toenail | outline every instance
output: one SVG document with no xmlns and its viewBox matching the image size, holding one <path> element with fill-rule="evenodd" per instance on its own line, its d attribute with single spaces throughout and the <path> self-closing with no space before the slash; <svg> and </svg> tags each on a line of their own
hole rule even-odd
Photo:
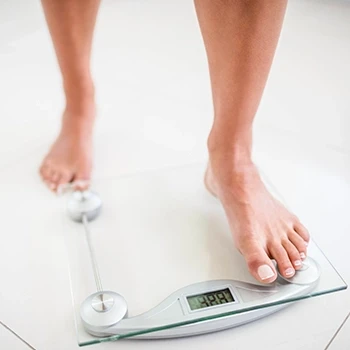
<svg viewBox="0 0 350 350">
<path fill-rule="evenodd" d="M 50 184 L 49 186 L 51 190 L 54 190 L 56 187 L 56 185 L 54 184 Z"/>
<path fill-rule="evenodd" d="M 296 265 L 297 267 L 302 265 L 302 264 L 301 260 L 296 260 L 294 263 L 295 267 Z"/>
<path fill-rule="evenodd" d="M 302 258 L 304 260 L 306 257 L 305 253 L 301 252 L 303 253 L 300 253 L 301 260 Z"/>
<path fill-rule="evenodd" d="M 260 280 L 265 280 L 270 278 L 274 276 L 275 274 L 271 267 L 268 265 L 261 265 L 258 269 L 257 271 L 259 276 L 262 279 Z"/>
<path fill-rule="evenodd" d="M 87 189 L 89 187 L 90 183 L 90 181 L 86 180 L 78 180 L 72 183 L 72 187 L 77 190 Z"/>
<path fill-rule="evenodd" d="M 293 276 L 295 272 L 296 271 L 292 268 L 289 268 L 285 270 L 285 275 L 288 277 Z"/>
<path fill-rule="evenodd" d="M 304 242 L 306 247 L 307 246 L 308 246 L 309 243 L 307 241 Z"/>
</svg>

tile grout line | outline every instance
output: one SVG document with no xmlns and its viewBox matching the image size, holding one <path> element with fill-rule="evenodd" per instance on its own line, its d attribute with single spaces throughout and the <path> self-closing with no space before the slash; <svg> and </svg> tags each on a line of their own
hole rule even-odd
<svg viewBox="0 0 350 350">
<path fill-rule="evenodd" d="M 343 328 L 347 321 L 350 317 L 350 313 L 349 313 L 339 327 L 336 331 L 335 333 L 328 343 L 325 348 L 325 350 L 329 349 L 330 346 L 336 338 L 342 328 Z"/>
<path fill-rule="evenodd" d="M 35 350 L 36 350 L 35 348 L 26 341 L 10 328 L 2 322 L 0 320 L 0 325 L 1 325 L 16 337 L 22 342 L 30 348 L 30 349 Z"/>
</svg>

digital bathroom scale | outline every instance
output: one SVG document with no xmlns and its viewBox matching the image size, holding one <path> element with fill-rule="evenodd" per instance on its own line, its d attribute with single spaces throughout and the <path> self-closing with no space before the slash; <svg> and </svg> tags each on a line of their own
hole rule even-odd
<svg viewBox="0 0 350 350">
<path fill-rule="evenodd" d="M 219 202 L 206 191 L 203 185 L 204 168 L 200 164 L 180 168 L 121 177 L 96 184 L 94 191 L 68 193 L 67 209 L 64 214 L 64 229 L 69 258 L 73 303 L 79 346 L 95 344 L 127 338 L 138 339 L 159 339 L 191 336 L 214 332 L 238 326 L 260 319 L 289 305 L 294 301 L 341 290 L 348 287 L 314 242 L 308 246 L 308 257 L 299 271 L 290 280 L 279 276 L 274 283 L 267 285 L 258 283 L 249 273 L 243 258 L 235 249 L 224 213 Z M 277 198 L 282 200 L 265 176 L 265 183 Z"/>
</svg>

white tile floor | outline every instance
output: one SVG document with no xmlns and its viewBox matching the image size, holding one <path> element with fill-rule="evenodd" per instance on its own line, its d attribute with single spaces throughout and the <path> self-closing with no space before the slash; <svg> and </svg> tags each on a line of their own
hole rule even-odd
<svg viewBox="0 0 350 350">
<path fill-rule="evenodd" d="M 3 214 L 0 252 L 1 280 L 0 297 L 0 320 L 39 350 L 76 349 L 65 249 L 62 238 L 61 219 L 62 201 L 56 199 L 42 186 L 36 172 L 41 159 L 57 130 L 62 103 L 59 77 L 53 52 L 39 3 L 15 1 L 1 1 L 0 10 L 0 112 L 2 125 L 0 133 L 0 209 Z M 346 1 L 297 0 L 290 3 L 276 58 L 256 124 L 256 156 L 290 204 L 309 227 L 316 241 L 346 280 L 350 281 L 347 245 L 349 245 L 350 167 L 349 115 L 350 47 L 347 42 L 350 31 L 350 3 Z M 96 136 L 96 182 L 108 179 L 112 181 L 120 174 L 132 173 L 206 161 L 205 141 L 211 122 L 211 101 L 205 55 L 191 1 L 166 2 L 158 0 L 133 2 L 108 0 L 103 3 L 98 22 L 93 65 L 99 93 L 99 117 Z M 267 348 L 272 349 L 323 349 L 350 310 L 349 291 L 305 301 L 267 319 L 230 331 L 198 338 L 142 344 L 143 348 L 173 349 L 183 346 L 189 349 L 221 347 L 239 349 Z M 25 346 L 0 326 L 0 349 L 21 349 Z M 130 341 L 103 345 L 99 349 L 137 349 L 140 343 Z M 346 325 L 334 342 L 335 349 L 349 349 Z"/>
</svg>

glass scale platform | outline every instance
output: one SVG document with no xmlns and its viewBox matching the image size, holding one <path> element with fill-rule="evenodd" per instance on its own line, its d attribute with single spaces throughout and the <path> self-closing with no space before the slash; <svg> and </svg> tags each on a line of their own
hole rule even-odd
<svg viewBox="0 0 350 350">
<path fill-rule="evenodd" d="M 299 300 L 346 289 L 347 285 L 315 243 L 311 240 L 308 250 L 308 258 L 301 272 L 289 281 L 279 277 L 274 283 L 267 285 L 260 284 L 250 275 L 243 258 L 235 248 L 223 209 L 217 199 L 211 196 L 203 186 L 204 165 L 200 164 L 133 175 L 123 176 L 97 183 L 92 190 L 99 195 L 91 200 L 93 205 L 102 203 L 101 213 L 93 213 L 94 220 L 85 215 L 77 218 L 71 215 L 77 202 L 89 200 L 91 193 L 67 193 L 65 199 L 66 207 L 63 211 L 64 233 L 68 254 L 74 315 L 79 346 L 83 346 L 124 339 L 147 339 L 170 338 L 195 335 L 227 329 L 267 316 L 273 312 L 285 312 L 284 308 Z M 280 195 L 265 175 L 264 182 L 271 192 L 281 201 Z"/>
</svg>

